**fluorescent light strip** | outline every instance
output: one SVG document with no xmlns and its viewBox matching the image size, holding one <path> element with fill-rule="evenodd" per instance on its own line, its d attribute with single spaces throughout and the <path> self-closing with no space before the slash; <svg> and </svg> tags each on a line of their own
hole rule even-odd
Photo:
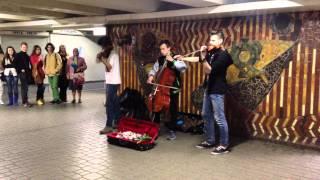
<svg viewBox="0 0 320 180">
<path fill-rule="evenodd" d="M 77 29 L 79 30 L 92 31 L 94 36 L 101 36 L 106 35 L 106 28 L 104 27 L 92 27 L 94 28 L 89 28 Z"/>
<path fill-rule="evenodd" d="M 271 9 L 283 8 L 294 7 L 299 7 L 304 5 L 294 2 L 287 0 L 275 0 L 273 1 L 267 1 L 251 2 L 235 4 L 230 4 L 218 6 L 213 8 L 209 13 L 210 14 L 226 13 L 244 11 L 256 10 Z M 204 0 L 207 1 L 211 1 L 209 0 Z"/>
<path fill-rule="evenodd" d="M 204 0 L 202 1 L 209 2 L 215 4 L 223 4 L 224 2 L 224 0 Z"/>
<path fill-rule="evenodd" d="M 0 13 L 0 19 L 11 20 L 26 21 L 32 20 L 33 19 L 25 16 L 14 15 L 10 14 Z"/>
</svg>

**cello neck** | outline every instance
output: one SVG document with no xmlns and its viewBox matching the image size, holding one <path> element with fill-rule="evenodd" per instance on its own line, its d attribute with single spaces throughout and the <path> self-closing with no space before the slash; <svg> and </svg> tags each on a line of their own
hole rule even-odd
<svg viewBox="0 0 320 180">
<path fill-rule="evenodd" d="M 166 57 L 163 64 L 164 65 L 162 65 L 160 70 L 158 72 L 156 76 L 156 78 L 155 82 L 158 83 L 160 78 L 162 74 L 162 73 L 167 66 L 167 62 Z M 171 55 L 171 52 L 170 53 Z"/>
</svg>

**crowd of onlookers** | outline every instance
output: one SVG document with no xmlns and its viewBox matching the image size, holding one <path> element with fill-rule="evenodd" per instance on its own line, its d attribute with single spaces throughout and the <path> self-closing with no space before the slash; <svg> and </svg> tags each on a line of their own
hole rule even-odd
<svg viewBox="0 0 320 180">
<path fill-rule="evenodd" d="M 73 49 L 73 54 L 71 57 L 67 54 L 65 45 L 60 45 L 58 52 L 55 52 L 55 46 L 51 43 L 47 43 L 45 47 L 46 54 L 42 55 L 42 48 L 38 45 L 34 45 L 31 55 L 27 55 L 28 45 L 25 41 L 20 44 L 20 52 L 16 52 L 13 46 L 9 46 L 4 50 L 0 47 L 0 75 L 1 79 L 0 84 L 0 104 L 7 104 L 7 106 L 19 106 L 19 94 L 21 95 L 21 101 L 24 107 L 31 107 L 32 105 L 29 100 L 28 93 L 29 85 L 33 84 L 37 86 L 36 103 L 38 105 L 42 105 L 45 103 L 44 96 L 45 88 L 44 81 L 47 76 L 51 90 L 52 96 L 51 104 L 58 104 L 67 102 L 67 93 L 68 87 L 72 92 L 72 103 L 82 103 L 81 96 L 82 88 L 85 81 L 84 72 L 87 68 L 84 58 L 79 56 L 79 51 L 77 48 Z M 8 102 L 7 103 L 3 101 L 4 91 L 5 86 L 7 89 Z M 20 94 L 18 88 L 18 84 L 19 80 L 21 88 Z M 78 99 L 76 102 L 76 94 L 78 94 Z"/>
</svg>

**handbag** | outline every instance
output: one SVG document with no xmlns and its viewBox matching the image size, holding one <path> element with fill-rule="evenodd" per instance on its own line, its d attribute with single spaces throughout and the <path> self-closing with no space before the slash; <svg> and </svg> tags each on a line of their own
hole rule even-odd
<svg viewBox="0 0 320 180">
<path fill-rule="evenodd" d="M 74 76 L 73 81 L 74 79 L 74 84 L 77 85 L 83 85 L 85 81 L 84 73 L 82 72 L 78 73 L 75 73 Z"/>
</svg>

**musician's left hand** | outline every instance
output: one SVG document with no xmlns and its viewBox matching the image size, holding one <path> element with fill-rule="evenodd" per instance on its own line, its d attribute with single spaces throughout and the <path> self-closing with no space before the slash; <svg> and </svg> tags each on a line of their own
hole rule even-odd
<svg viewBox="0 0 320 180">
<path fill-rule="evenodd" d="M 183 57 L 184 56 L 179 55 L 175 55 L 173 58 L 181 61 Z"/>
<path fill-rule="evenodd" d="M 170 62 L 174 61 L 174 59 L 171 55 L 167 55 L 166 60 L 170 61 Z"/>
</svg>

